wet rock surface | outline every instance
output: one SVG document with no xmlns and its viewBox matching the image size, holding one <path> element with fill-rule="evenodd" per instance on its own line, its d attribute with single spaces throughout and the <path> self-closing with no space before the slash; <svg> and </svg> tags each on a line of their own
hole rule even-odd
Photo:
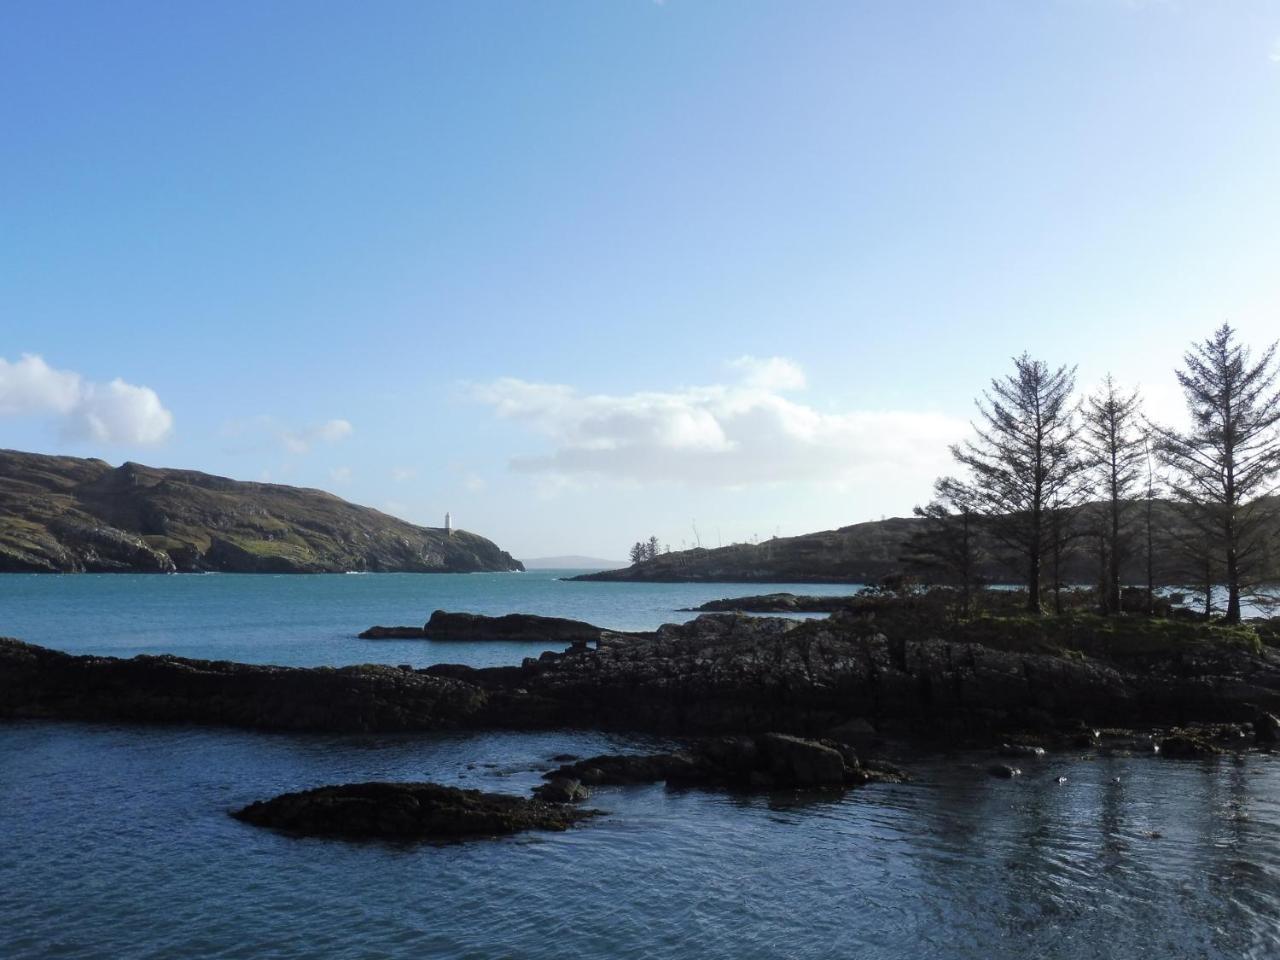
<svg viewBox="0 0 1280 960">
<path fill-rule="evenodd" d="M 232 813 L 235 819 L 297 835 L 369 839 L 453 841 L 501 836 L 530 830 L 564 830 L 580 821 L 596 815 L 598 811 L 582 810 L 562 804 L 426 783 L 392 783 L 370 782 L 328 786 L 286 794 L 251 804 Z"/>
</svg>

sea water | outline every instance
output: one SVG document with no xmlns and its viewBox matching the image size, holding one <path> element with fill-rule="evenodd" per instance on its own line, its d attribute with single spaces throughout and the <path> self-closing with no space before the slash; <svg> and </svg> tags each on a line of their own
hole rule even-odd
<svg viewBox="0 0 1280 960">
<path fill-rule="evenodd" d="M 739 796 L 651 786 L 596 789 L 590 803 L 608 814 L 572 830 L 451 846 L 297 839 L 241 824 L 228 811 L 282 791 L 360 779 L 423 780 L 525 794 L 557 755 L 652 750 L 662 741 L 577 731 L 351 735 L 296 735 L 182 727 L 23 721 L 0 723 L 0 957 L 7 958 L 692 958 L 1108 958 L 1280 956 L 1280 760 L 1258 754 L 1193 761 L 1067 753 L 1025 763 L 1023 778 L 991 780 L 981 753 L 909 758 L 912 782 L 830 794 Z M 358 642 L 353 634 L 373 623 L 421 623 L 435 607 L 488 613 L 535 612 L 636 629 L 689 616 L 676 611 L 714 597 L 777 589 L 781 586 L 570 584 L 545 574 L 450 577 L 380 575 L 313 577 L 0 577 L 0 632 L 69 650 L 121 655 L 144 651 L 277 663 L 414 662 L 515 662 L 531 645 Z"/>
</svg>

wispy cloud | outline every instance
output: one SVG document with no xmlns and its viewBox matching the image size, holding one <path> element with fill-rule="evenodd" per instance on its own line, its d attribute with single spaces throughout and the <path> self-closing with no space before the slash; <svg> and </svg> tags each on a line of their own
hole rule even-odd
<svg viewBox="0 0 1280 960">
<path fill-rule="evenodd" d="M 76 372 L 54 369 L 39 355 L 26 354 L 12 363 L 0 357 L 0 416 L 50 416 L 59 422 L 63 436 L 76 440 L 89 440 L 104 444 L 147 445 L 163 442 L 172 432 L 173 418 L 152 388 L 131 384 L 119 378 L 106 383 L 88 381 Z"/>
<path fill-rule="evenodd" d="M 289 452 L 297 454 L 304 454 L 310 451 L 313 446 L 320 443 L 333 444 L 345 439 L 355 432 L 352 424 L 344 419 L 332 419 L 323 423 L 298 430 L 284 430 L 279 433 L 280 440 Z"/>
<path fill-rule="evenodd" d="M 1268 56 L 1271 61 L 1280 65 L 1280 37 L 1277 37 L 1272 43 Z"/>
<path fill-rule="evenodd" d="M 354 434 L 354 427 L 349 421 L 339 418 L 312 425 L 297 427 L 286 425 L 274 417 L 264 415 L 245 420 L 229 421 L 222 425 L 221 433 L 223 437 L 243 442 L 248 449 L 264 446 L 269 442 L 276 444 L 289 454 L 305 455 L 318 445 L 339 443 Z"/>
<path fill-rule="evenodd" d="M 691 387 L 675 391 L 586 395 L 569 386 L 506 378 L 472 388 L 475 399 L 492 407 L 498 416 L 523 423 L 550 443 L 546 453 L 512 458 L 510 466 L 519 471 L 562 477 L 602 477 L 645 482 L 662 481 L 729 486 L 796 481 L 846 481 L 874 471 L 897 471 L 909 476 L 931 476 L 948 466 L 947 445 L 966 434 L 966 422 L 940 414 L 885 410 L 861 410 L 826 414 L 782 394 L 804 387 L 804 373 L 797 364 L 784 358 L 742 358 L 730 365 L 742 374 L 738 382 Z"/>
</svg>

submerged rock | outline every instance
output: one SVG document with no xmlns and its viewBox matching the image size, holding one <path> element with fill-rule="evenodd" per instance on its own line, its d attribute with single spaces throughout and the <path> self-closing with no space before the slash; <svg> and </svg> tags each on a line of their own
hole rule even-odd
<svg viewBox="0 0 1280 960">
<path fill-rule="evenodd" d="M 268 800 L 255 802 L 233 813 L 234 817 L 247 823 L 302 835 L 342 837 L 449 841 L 497 836 L 530 830 L 562 830 L 598 812 L 578 810 L 561 804 L 426 783 L 396 783 L 368 782 L 323 787 L 280 795 Z"/>
<path fill-rule="evenodd" d="M 1011 779 L 1022 774 L 1021 769 L 1007 764 L 1000 764 L 996 763 L 987 767 L 987 773 L 994 777 L 1006 779 Z"/>
<path fill-rule="evenodd" d="M 426 638 L 424 627 L 402 626 L 387 626 L 375 625 L 357 635 L 359 639 L 417 639 Z"/>
</svg>

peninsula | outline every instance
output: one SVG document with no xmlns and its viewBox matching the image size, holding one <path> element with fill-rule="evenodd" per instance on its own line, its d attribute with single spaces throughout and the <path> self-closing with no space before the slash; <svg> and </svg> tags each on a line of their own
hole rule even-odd
<svg viewBox="0 0 1280 960">
<path fill-rule="evenodd" d="M 194 471 L 156 468 L 130 462 L 116 468 L 101 460 L 0 450 L 0 572 L 236 572 L 315 573 L 358 571 L 397 572 L 470 572 L 523 570 L 523 565 L 486 538 L 465 531 L 420 527 L 322 491 L 276 484 L 237 481 Z"/>
</svg>

